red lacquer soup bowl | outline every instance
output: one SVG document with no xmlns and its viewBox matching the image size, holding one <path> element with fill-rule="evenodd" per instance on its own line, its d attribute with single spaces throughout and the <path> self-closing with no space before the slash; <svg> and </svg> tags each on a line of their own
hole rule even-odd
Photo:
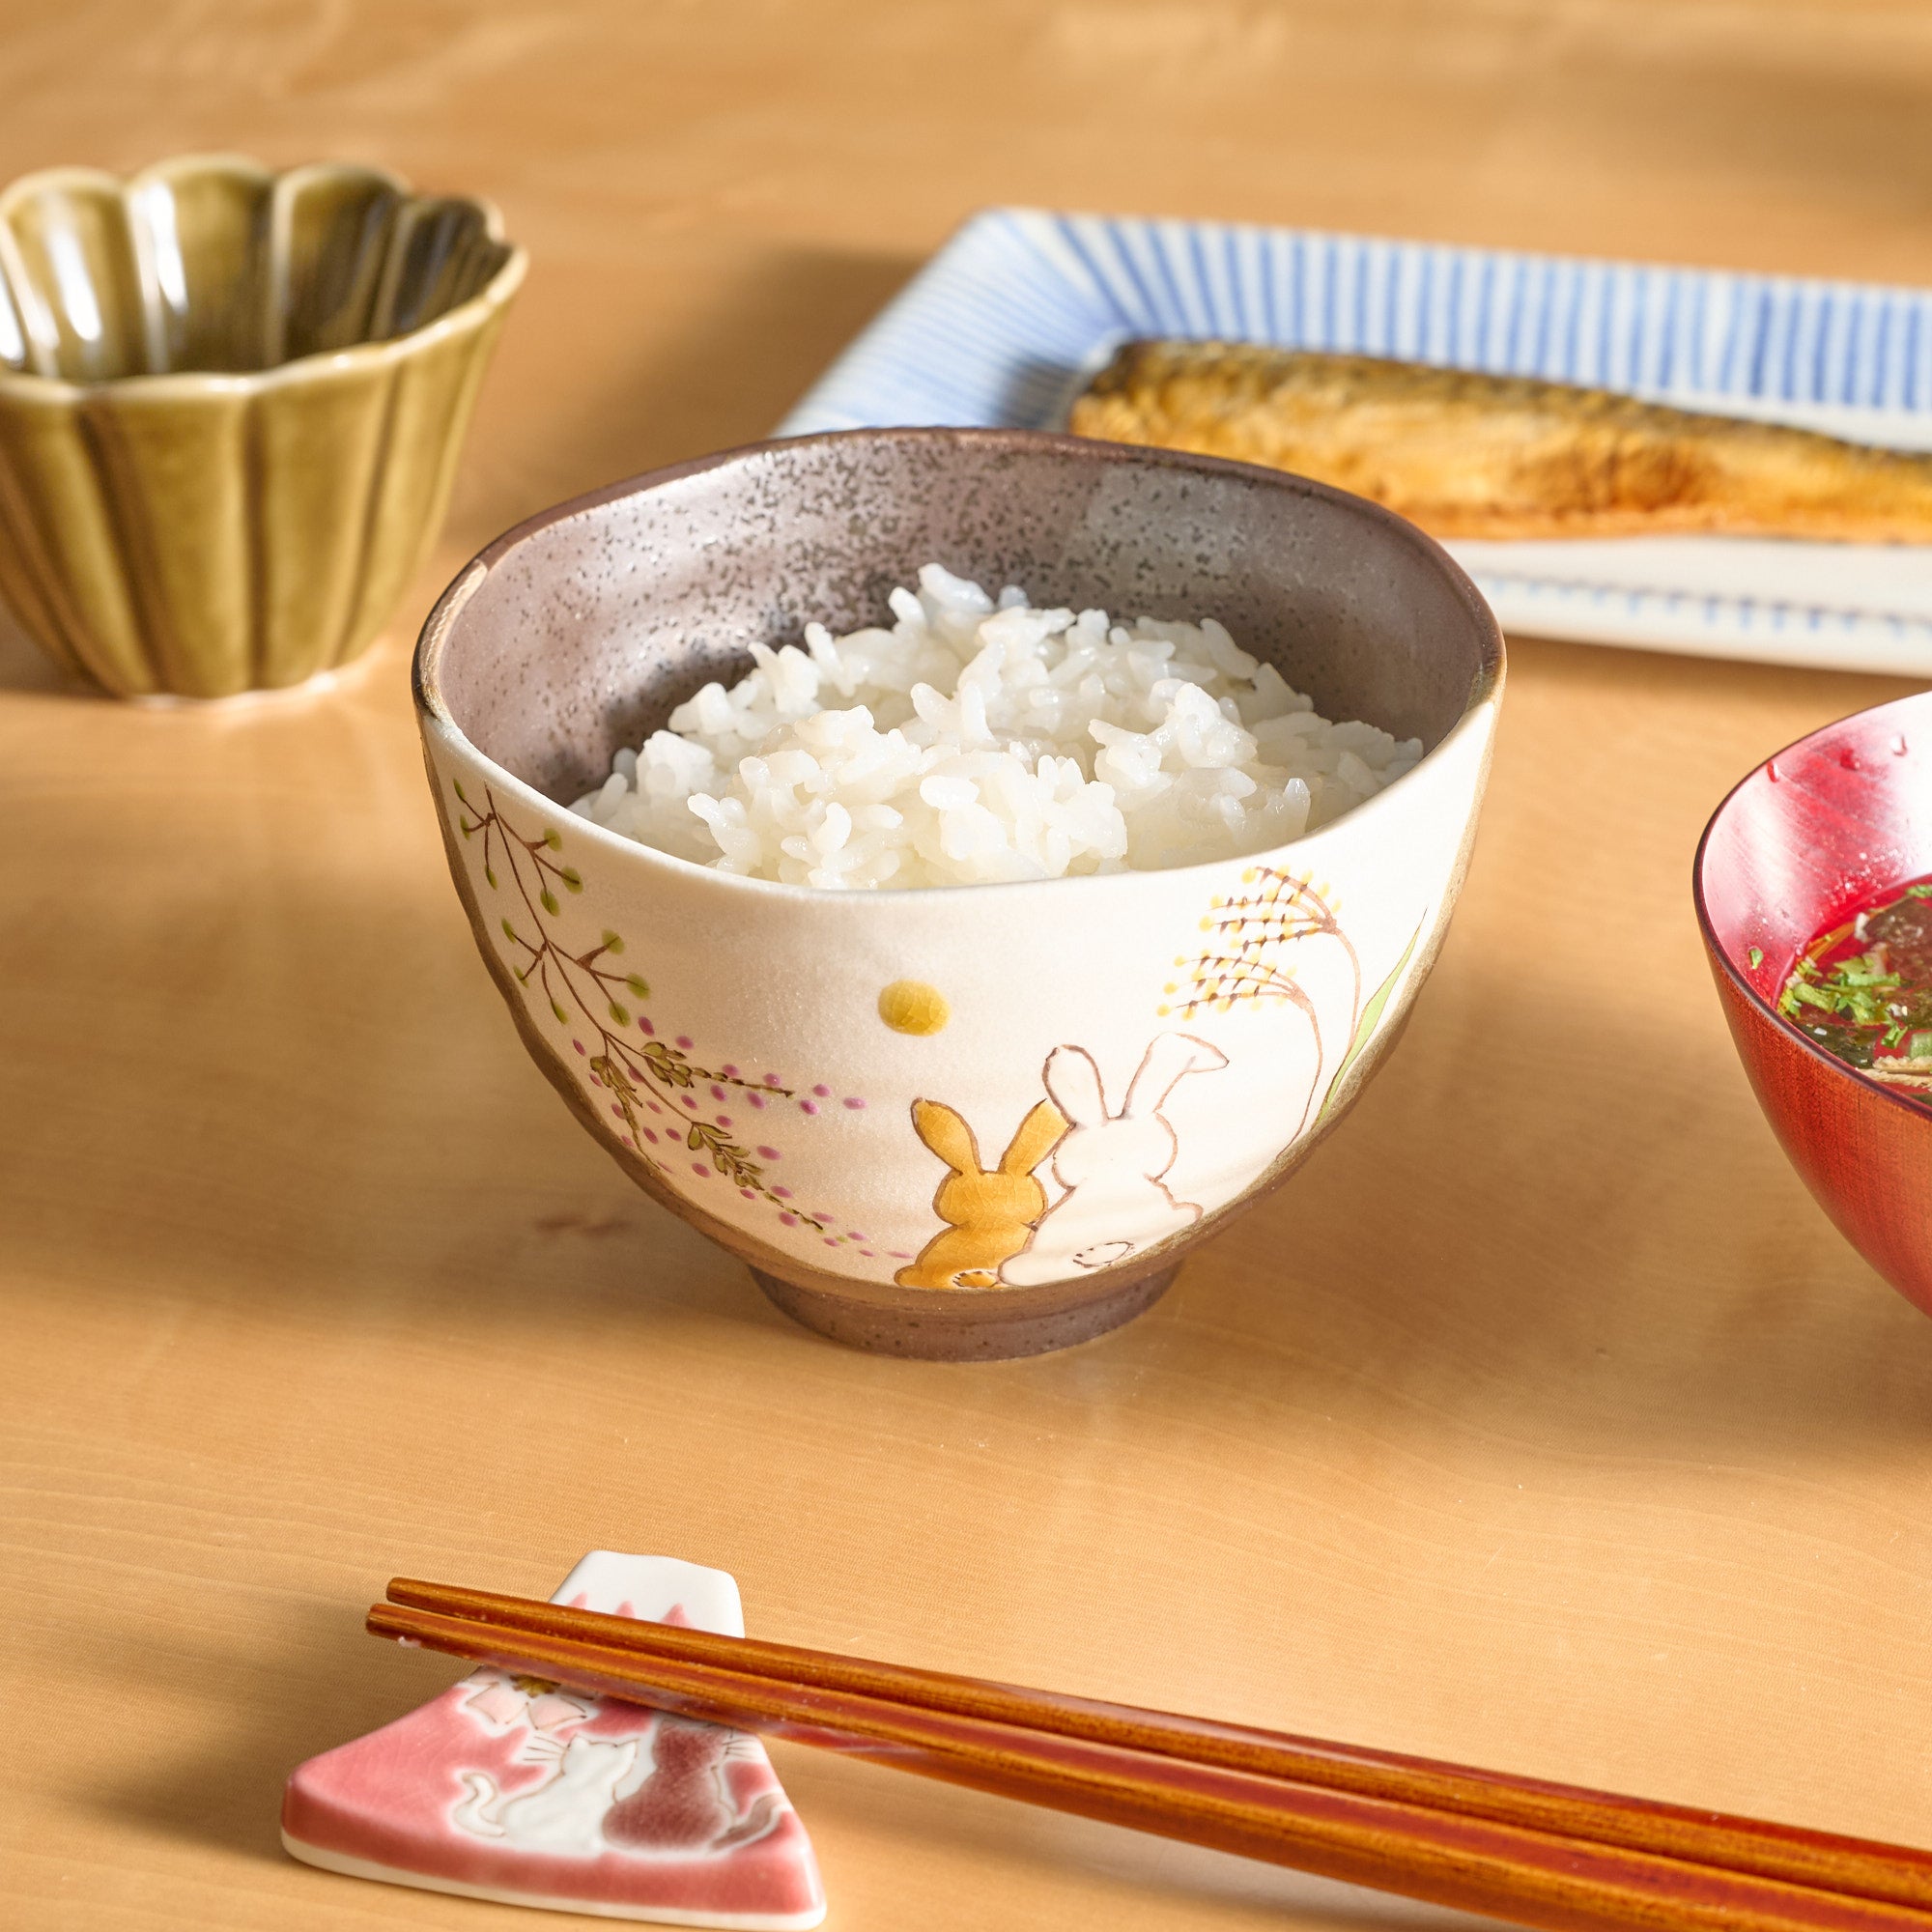
<svg viewBox="0 0 1932 1932">
<path fill-rule="evenodd" d="M 1932 1110 L 1849 1069 L 1778 1015 L 1776 1002 L 1800 953 L 1815 935 L 1844 922 L 1885 890 L 1932 872 L 1932 693 L 1922 693 L 1839 720 L 1780 752 L 1741 781 L 1707 826 L 1694 862 L 1693 888 L 1702 933 L 1733 1037 L 1757 1097 L 1791 1161 L 1839 1229 L 1894 1287 L 1932 1315 Z"/>
</svg>

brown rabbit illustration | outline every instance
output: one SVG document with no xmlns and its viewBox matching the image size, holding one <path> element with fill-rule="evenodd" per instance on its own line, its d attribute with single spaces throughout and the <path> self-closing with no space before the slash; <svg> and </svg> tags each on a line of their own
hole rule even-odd
<svg viewBox="0 0 1932 1932">
<path fill-rule="evenodd" d="M 943 1102 L 915 1100 L 911 1115 L 917 1135 L 952 1171 L 935 1191 L 934 1210 L 947 1227 L 927 1243 L 915 1262 L 899 1269 L 894 1278 L 899 1286 L 927 1289 L 985 1289 L 997 1286 L 1001 1264 L 1023 1249 L 1047 1207 L 1045 1189 L 1033 1174 L 1066 1131 L 1067 1122 L 1051 1101 L 1041 1100 L 1027 1114 L 993 1172 L 982 1169 L 976 1139 L 963 1117 Z"/>
</svg>

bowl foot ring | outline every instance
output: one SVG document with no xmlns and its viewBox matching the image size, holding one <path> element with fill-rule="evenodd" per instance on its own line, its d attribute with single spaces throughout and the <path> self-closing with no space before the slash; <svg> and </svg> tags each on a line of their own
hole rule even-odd
<svg viewBox="0 0 1932 1932">
<path fill-rule="evenodd" d="M 790 1283 L 753 1267 L 750 1270 L 760 1289 L 781 1311 L 810 1330 L 849 1347 L 910 1358 L 959 1361 L 992 1361 L 1040 1354 L 1092 1340 L 1135 1319 L 1162 1296 L 1179 1271 L 1178 1262 L 1112 1289 L 1101 1295 L 1039 1311 L 1036 1291 L 923 1292 L 916 1308 L 882 1305 Z M 1034 1305 L 1028 1312 L 1007 1312 L 1001 1304 L 1017 1293 Z"/>
</svg>

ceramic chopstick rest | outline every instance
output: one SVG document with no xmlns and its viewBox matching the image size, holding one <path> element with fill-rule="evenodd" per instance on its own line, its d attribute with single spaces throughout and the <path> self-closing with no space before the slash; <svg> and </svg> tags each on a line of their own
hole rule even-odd
<svg viewBox="0 0 1932 1932">
<path fill-rule="evenodd" d="M 805 1928 L 821 1922 L 825 1902 L 812 1848 L 758 1741 L 749 1735 L 484 1667 L 400 1720 L 304 1762 L 289 1777 L 283 1808 L 282 1841 L 293 1857 L 332 1871 L 493 1900 L 611 1917 L 736 1928 Z M 730 1575 L 671 1559 L 595 1551 L 579 1562 L 551 1601 L 739 1636 L 745 1634 L 737 1587 Z"/>
</svg>

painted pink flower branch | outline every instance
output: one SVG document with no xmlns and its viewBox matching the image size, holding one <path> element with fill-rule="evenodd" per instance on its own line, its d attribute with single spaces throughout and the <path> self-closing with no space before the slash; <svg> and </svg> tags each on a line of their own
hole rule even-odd
<svg viewBox="0 0 1932 1932">
<path fill-rule="evenodd" d="M 626 1002 L 649 1000 L 650 988 L 644 977 L 616 963 L 626 951 L 621 935 L 607 928 L 597 944 L 574 954 L 561 946 L 547 923 L 562 911 L 557 889 L 574 895 L 584 890 L 580 873 L 561 860 L 562 838 L 554 829 L 530 838 L 509 824 L 489 788 L 479 808 L 453 780 L 459 835 L 467 841 L 481 836 L 484 878 L 493 892 L 504 889 L 499 865 L 522 906 L 522 919 L 506 915 L 498 921 L 505 939 L 517 951 L 512 972 L 520 984 L 542 991 L 556 1020 L 593 1036 L 594 1051 L 576 1041 L 592 1083 L 611 1095 L 611 1110 L 625 1123 L 627 1143 L 641 1156 L 660 1131 L 647 1126 L 642 1114 L 657 1105 L 668 1117 L 665 1137 L 682 1140 L 700 1178 L 718 1177 L 793 1221 L 823 1233 L 823 1223 L 770 1181 L 762 1161 L 737 1141 L 724 1116 L 714 1122 L 669 1112 L 668 1104 L 703 1087 L 739 1089 L 762 1105 L 766 1097 L 791 1099 L 795 1093 L 772 1076 L 753 1081 L 730 1066 L 708 1068 L 690 1060 L 687 1039 L 672 1045 L 655 1037 L 654 1024 Z M 632 1037 L 634 1025 L 646 1037 Z"/>
</svg>

